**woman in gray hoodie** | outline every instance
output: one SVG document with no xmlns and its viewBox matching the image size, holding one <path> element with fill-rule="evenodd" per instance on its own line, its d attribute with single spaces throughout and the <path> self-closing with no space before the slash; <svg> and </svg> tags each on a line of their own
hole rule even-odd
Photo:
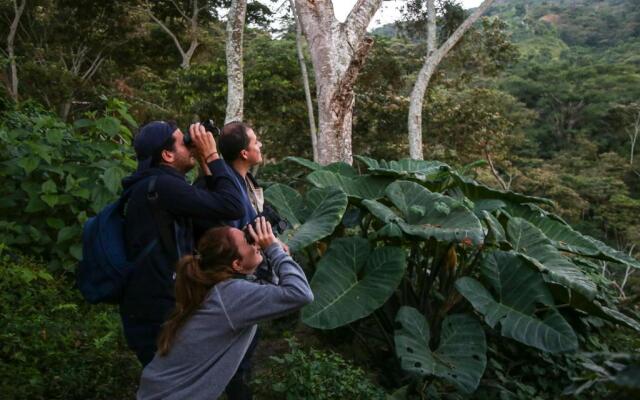
<svg viewBox="0 0 640 400">
<path fill-rule="evenodd" d="M 302 269 L 282 248 L 272 232 L 270 224 L 262 217 L 256 221 L 256 229 L 248 228 L 249 238 L 240 230 L 229 227 L 212 228 L 198 241 L 198 255 L 183 257 L 178 264 L 176 272 L 176 307 L 173 314 L 164 325 L 158 341 L 158 351 L 151 363 L 144 368 L 137 396 L 139 400 L 158 399 L 216 399 L 221 395 L 237 369 L 256 332 L 258 322 L 273 319 L 296 310 L 313 301 L 313 295 Z M 262 284 L 250 279 L 263 258 L 260 247 L 268 259 L 279 284 Z"/>
</svg>

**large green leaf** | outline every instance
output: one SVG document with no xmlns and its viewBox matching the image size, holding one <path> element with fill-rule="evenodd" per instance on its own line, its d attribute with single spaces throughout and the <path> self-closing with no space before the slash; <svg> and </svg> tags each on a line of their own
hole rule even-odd
<svg viewBox="0 0 640 400">
<path fill-rule="evenodd" d="M 571 351 L 577 349 L 578 343 L 576 335 L 571 327 L 554 307 L 553 298 L 542 277 L 525 257 L 513 252 L 495 251 L 484 257 L 482 265 L 482 274 L 490 284 L 497 297 L 493 296 L 476 278 L 464 277 L 457 280 L 455 285 L 457 289 L 484 317 L 487 324 L 494 329 L 499 322 L 502 335 L 547 352 Z M 543 307 L 547 310 L 538 318 L 537 307 Z"/>
<path fill-rule="evenodd" d="M 345 162 L 335 162 L 322 167 L 322 170 L 332 172 L 342 176 L 353 177 L 358 176 L 358 172 L 354 167 L 349 164 Z"/>
<path fill-rule="evenodd" d="M 429 181 L 441 179 L 449 173 L 450 168 L 447 164 L 437 161 L 417 160 L 407 159 L 388 161 L 382 160 L 378 161 L 367 157 L 356 156 L 357 159 L 365 164 L 368 168 L 370 173 L 377 175 L 385 175 L 400 178 L 413 178 L 425 181 Z"/>
<path fill-rule="evenodd" d="M 96 128 L 105 133 L 110 137 L 116 136 L 120 131 L 121 122 L 117 118 L 107 116 L 99 119 L 96 122 Z"/>
<path fill-rule="evenodd" d="M 326 170 L 318 170 L 311 173 L 307 176 L 307 180 L 317 187 L 323 188 L 326 187 L 337 187 L 342 189 L 350 197 L 361 199 L 378 199 L 384 196 L 384 192 L 386 188 L 392 180 L 384 177 L 362 176 L 349 177 L 344 175 Z"/>
<path fill-rule="evenodd" d="M 112 194 L 116 194 L 120 191 L 121 185 L 121 181 L 126 175 L 126 171 L 116 166 L 111 166 L 105 170 L 102 176 L 102 179 L 105 184 L 107 188 Z"/>
<path fill-rule="evenodd" d="M 490 211 L 496 208 L 506 207 L 507 202 L 519 204 L 522 203 L 538 203 L 550 205 L 555 205 L 552 201 L 548 199 L 534 196 L 529 196 L 515 192 L 495 189 L 463 176 L 452 171 L 451 176 L 453 177 L 454 185 L 450 190 L 458 189 L 468 198 L 472 200 L 476 205 L 476 209 L 482 209 Z"/>
<path fill-rule="evenodd" d="M 440 241 L 461 241 L 470 240 L 477 245 L 483 243 L 484 235 L 482 225 L 476 216 L 461 203 L 447 196 L 431 192 L 417 183 L 405 181 L 397 181 L 387 186 L 386 195 L 401 214 L 399 216 L 393 210 L 374 200 L 364 200 L 363 203 L 373 215 L 387 223 L 393 222 L 399 225 L 405 234 L 421 237 L 426 239 L 434 238 Z"/>
<path fill-rule="evenodd" d="M 282 234 L 279 238 L 295 252 L 303 249 L 309 245 L 330 235 L 340 222 L 346 210 L 348 201 L 345 193 L 337 188 L 313 189 L 306 194 L 306 202 L 302 202 L 300 196 L 296 191 L 281 184 L 276 184 L 269 187 L 265 192 L 265 199 L 275 207 L 277 211 L 291 222 L 293 226 Z"/>
<path fill-rule="evenodd" d="M 402 369 L 422 376 L 431 375 L 443 378 L 453 384 L 461 391 L 465 393 L 471 393 L 476 390 L 486 367 L 486 341 L 483 329 L 479 322 L 471 316 L 463 314 L 455 314 L 447 316 L 443 322 L 440 343 L 438 349 L 432 352 L 429 346 L 430 338 L 429 326 L 423 315 L 413 308 L 404 306 L 400 308 L 396 317 L 396 322 L 400 326 L 395 332 L 395 340 L 396 354 L 400 360 Z"/>
<path fill-rule="evenodd" d="M 545 236 L 543 232 L 522 218 L 511 218 L 507 225 L 507 234 L 510 242 L 515 250 L 533 259 L 534 264 L 543 272 L 546 280 L 563 286 L 579 293 L 590 301 L 594 299 L 597 294 L 597 288 L 595 284 L 580 268 L 565 257 L 553 246 L 551 241 Z"/>
<path fill-rule="evenodd" d="M 569 252 L 589 257 L 622 264 L 636 268 L 640 268 L 640 262 L 632 257 L 624 253 L 610 247 L 598 240 L 578 232 L 573 229 L 559 218 L 539 208 L 532 205 L 521 205 L 509 204 L 505 210 L 509 215 L 525 219 L 543 232 L 549 239 L 553 240 L 556 247 Z"/>
<path fill-rule="evenodd" d="M 294 157 L 290 156 L 283 159 L 286 161 L 291 161 L 314 171 L 322 168 L 323 167 L 319 164 L 313 161 L 304 158 L 298 157 Z"/>
<path fill-rule="evenodd" d="M 281 184 L 273 184 L 266 190 L 265 195 L 266 200 L 277 209 L 280 215 L 291 223 L 293 227 L 299 226 L 306 219 L 307 213 L 303 200 L 299 193 L 289 186 Z"/>
<path fill-rule="evenodd" d="M 324 166 L 320 164 L 310 160 L 304 158 L 298 157 L 289 156 L 284 159 L 286 161 L 290 161 L 309 169 L 313 171 L 323 170 L 333 172 L 345 176 L 349 176 L 353 177 L 358 175 L 357 171 L 350 165 L 344 162 L 335 162 Z"/>
<path fill-rule="evenodd" d="M 23 157 L 18 160 L 18 165 L 22 168 L 24 169 L 26 175 L 28 175 L 36 169 L 40 163 L 40 159 L 36 157 L 31 156 L 29 157 Z"/>
<path fill-rule="evenodd" d="M 506 241 L 506 234 L 502 226 L 496 217 L 495 217 L 490 213 L 486 211 L 482 211 L 480 214 L 487 226 L 488 230 L 487 236 L 490 241 L 498 243 Z"/>
<path fill-rule="evenodd" d="M 367 316 L 383 305 L 400 283 L 406 267 L 406 254 L 401 248 L 388 246 L 373 250 L 366 239 L 355 237 L 334 239 L 327 252 L 319 262 L 311 284 L 315 301 L 303 309 L 302 318 L 305 323 L 315 328 L 330 329 L 344 325 Z"/>
</svg>

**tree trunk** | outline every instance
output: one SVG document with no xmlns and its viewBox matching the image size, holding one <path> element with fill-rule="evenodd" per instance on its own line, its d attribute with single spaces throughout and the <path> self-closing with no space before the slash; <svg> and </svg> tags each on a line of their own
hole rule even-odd
<svg viewBox="0 0 640 400">
<path fill-rule="evenodd" d="M 7 54 L 9 61 L 9 65 L 10 73 L 8 77 L 8 83 L 7 88 L 13 100 L 17 102 L 19 97 L 18 90 L 19 84 L 15 51 L 15 37 L 20 20 L 26 5 L 26 0 L 24 0 L 18 5 L 16 0 L 13 1 L 15 15 L 11 24 L 9 34 L 7 38 Z"/>
<path fill-rule="evenodd" d="M 317 135 L 316 124 L 314 114 L 314 110 L 311 96 L 309 80 L 302 45 L 302 29 L 296 12 L 295 11 L 295 0 L 290 0 L 290 4 L 296 25 L 296 40 L 298 60 L 300 65 L 302 76 L 308 115 L 310 130 L 310 134 L 312 145 L 313 160 L 318 163 Z"/>
<path fill-rule="evenodd" d="M 244 99 L 243 76 L 243 34 L 244 30 L 247 4 L 245 0 L 233 0 L 229 11 L 226 32 L 227 30 L 226 54 L 228 86 L 226 115 L 225 118 L 225 124 L 232 121 L 242 121 L 243 117 L 243 103 Z"/>
<path fill-rule="evenodd" d="M 315 76 L 318 105 L 318 163 L 323 164 L 339 161 L 352 163 L 352 146 L 351 138 L 354 97 L 353 86 L 373 43 L 373 39 L 365 38 L 367 26 L 383 0 L 358 0 L 344 23 L 340 23 L 335 17 L 332 1 L 328 0 L 296 0 L 296 13 L 310 49 Z"/>
<path fill-rule="evenodd" d="M 424 63 L 419 73 L 410 98 L 410 107 L 408 117 L 408 128 L 410 155 L 411 159 L 424 159 L 422 140 L 422 110 L 424 101 L 424 97 L 429 84 L 430 80 L 440 63 L 449 52 L 458 42 L 464 34 L 469 29 L 495 0 L 485 0 L 456 30 L 439 48 L 435 49 L 436 43 L 436 21 L 434 0 L 427 0 L 428 8 L 428 48 Z"/>
<path fill-rule="evenodd" d="M 640 135 L 640 110 L 636 115 L 634 122 L 633 133 L 629 135 L 631 141 L 630 158 L 630 165 L 633 165 L 635 148 L 637 140 Z"/>
</svg>

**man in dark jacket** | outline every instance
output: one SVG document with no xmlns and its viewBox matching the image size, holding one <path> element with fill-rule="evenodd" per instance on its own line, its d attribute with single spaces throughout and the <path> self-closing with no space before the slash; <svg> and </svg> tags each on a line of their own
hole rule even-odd
<svg viewBox="0 0 640 400">
<path fill-rule="evenodd" d="M 193 150 L 185 146 L 183 133 L 173 123 L 153 122 L 144 126 L 135 137 L 134 146 L 138 161 L 137 172 L 123 180 L 123 188 L 131 192 L 125 211 L 125 238 L 128 257 L 133 260 L 140 259 L 129 279 L 120 306 L 125 336 L 129 345 L 135 352 L 143 366 L 150 362 L 156 352 L 156 339 L 162 324 L 175 305 L 174 286 L 176 262 L 184 255 L 192 253 L 194 246 L 192 220 L 201 218 L 230 219 L 243 218 L 244 212 L 235 175 L 219 156 L 213 136 L 199 124 L 191 125 L 189 130 L 193 141 Z M 195 166 L 197 157 L 205 176 L 206 190 L 190 185 L 184 175 Z"/>
</svg>

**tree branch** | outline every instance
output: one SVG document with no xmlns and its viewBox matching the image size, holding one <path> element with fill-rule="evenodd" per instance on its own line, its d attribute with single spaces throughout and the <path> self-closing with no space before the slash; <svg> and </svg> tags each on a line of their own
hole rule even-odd
<svg viewBox="0 0 640 400">
<path fill-rule="evenodd" d="M 351 109 L 350 107 L 345 107 L 353 102 L 353 87 L 366 59 L 367 55 L 374 43 L 374 39 L 370 37 L 365 37 L 360 43 L 354 54 L 348 67 L 344 74 L 342 79 L 339 83 L 332 100 L 334 111 L 338 117 L 337 120 L 339 124 L 344 118 L 347 111 Z"/>
<path fill-rule="evenodd" d="M 184 58 L 186 54 L 178 39 L 174 33 L 160 20 L 153 14 L 150 7 L 146 7 L 146 11 L 151 18 L 171 37 L 180 53 L 183 58 Z"/>
<path fill-rule="evenodd" d="M 445 42 L 437 51 L 437 55 L 433 55 L 438 59 L 438 64 L 442 58 L 452 49 L 466 32 L 482 15 L 491 5 L 495 0 L 485 0 L 474 12 L 474 13 L 467 18 Z"/>
<path fill-rule="evenodd" d="M 186 14 L 182 8 L 182 7 L 179 6 L 175 0 L 171 0 L 171 2 L 174 6 L 181 16 L 187 20 L 190 20 L 190 17 L 187 15 Z"/>
<path fill-rule="evenodd" d="M 488 150 L 489 149 L 485 147 L 484 151 L 492 174 L 496 179 L 503 189 L 504 190 L 508 190 L 508 186 L 500 176 L 494 164 L 490 154 Z"/>
<path fill-rule="evenodd" d="M 358 0 L 347 17 L 343 25 L 346 28 L 348 36 L 353 35 L 349 41 L 353 43 L 357 43 L 361 37 L 365 35 L 368 26 L 371 20 L 381 5 L 382 0 Z"/>
<path fill-rule="evenodd" d="M 98 54 L 94 59 L 92 63 L 89 68 L 85 72 L 81 78 L 83 82 L 85 82 L 91 79 L 95 74 L 96 73 L 103 62 L 104 61 L 104 57 L 102 57 L 101 53 L 98 53 Z"/>
</svg>

